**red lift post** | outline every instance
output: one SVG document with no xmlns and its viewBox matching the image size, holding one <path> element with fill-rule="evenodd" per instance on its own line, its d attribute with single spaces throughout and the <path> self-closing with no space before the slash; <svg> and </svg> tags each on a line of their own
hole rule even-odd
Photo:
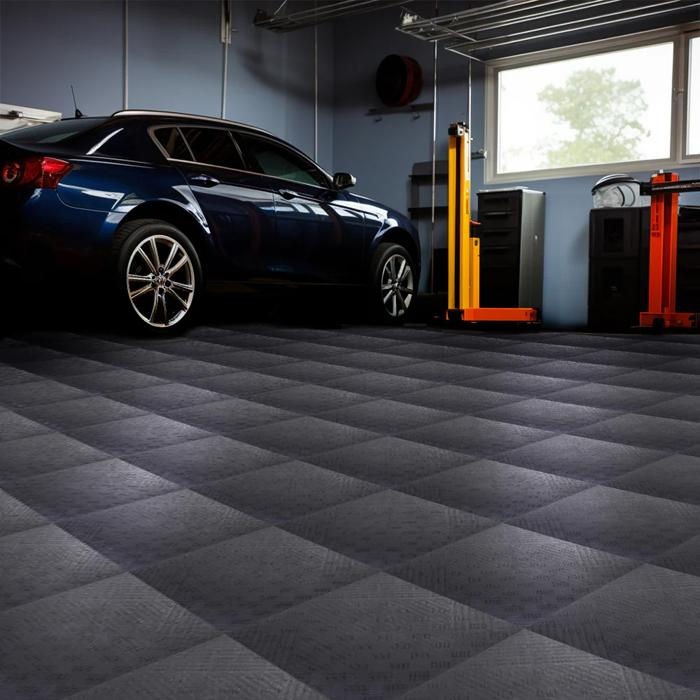
<svg viewBox="0 0 700 700">
<path fill-rule="evenodd" d="M 680 181 L 678 174 L 660 172 L 651 177 L 651 183 L 642 183 L 641 194 L 651 194 L 649 259 L 648 311 L 640 313 L 640 326 L 661 330 L 665 328 L 697 328 L 700 314 L 696 312 L 676 312 L 676 270 L 677 252 L 678 206 L 679 193 L 683 191 L 700 191 L 700 181 Z"/>
</svg>

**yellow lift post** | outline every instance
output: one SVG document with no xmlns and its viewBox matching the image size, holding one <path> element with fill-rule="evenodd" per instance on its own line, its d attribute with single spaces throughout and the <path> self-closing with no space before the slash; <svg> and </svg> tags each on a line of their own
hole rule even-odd
<svg viewBox="0 0 700 700">
<path fill-rule="evenodd" d="M 471 236 L 470 177 L 471 144 L 468 129 L 464 123 L 452 123 L 449 129 L 448 182 L 448 308 L 445 319 L 469 322 L 517 322 L 534 323 L 538 321 L 538 309 L 533 307 L 521 308 L 481 308 L 480 303 L 480 239 Z"/>
</svg>

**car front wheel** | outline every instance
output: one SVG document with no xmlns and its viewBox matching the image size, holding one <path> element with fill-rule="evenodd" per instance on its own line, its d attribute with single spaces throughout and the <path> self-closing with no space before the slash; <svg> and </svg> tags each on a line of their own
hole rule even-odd
<svg viewBox="0 0 700 700">
<path fill-rule="evenodd" d="M 379 245 L 374 255 L 371 270 L 371 302 L 376 317 L 383 322 L 392 323 L 401 323 L 405 321 L 409 313 L 416 294 L 416 287 L 418 282 L 416 266 L 407 250 L 403 246 L 393 243 L 385 243 Z"/>
<path fill-rule="evenodd" d="M 194 246 L 183 233 L 169 223 L 153 220 L 141 220 L 126 225 L 120 232 L 118 240 L 117 271 L 120 305 L 128 320 L 141 329 L 156 333 L 166 333 L 183 327 L 191 318 L 202 292 L 202 274 L 200 261 Z"/>
</svg>

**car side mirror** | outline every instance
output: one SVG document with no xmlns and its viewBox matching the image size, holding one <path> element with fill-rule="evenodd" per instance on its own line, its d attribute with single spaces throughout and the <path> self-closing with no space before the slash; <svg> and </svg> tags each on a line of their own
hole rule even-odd
<svg viewBox="0 0 700 700">
<path fill-rule="evenodd" d="M 344 172 L 339 172 L 334 174 L 333 179 L 333 184 L 334 188 L 338 190 L 342 190 L 347 188 L 352 187 L 356 184 L 356 178 L 352 174 Z"/>
</svg>

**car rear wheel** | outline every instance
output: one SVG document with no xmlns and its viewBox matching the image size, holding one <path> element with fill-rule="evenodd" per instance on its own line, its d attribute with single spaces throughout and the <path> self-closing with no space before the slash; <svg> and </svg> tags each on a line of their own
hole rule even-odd
<svg viewBox="0 0 700 700">
<path fill-rule="evenodd" d="M 153 220 L 134 221 L 121 230 L 117 243 L 118 247 L 117 270 L 120 305 L 127 319 L 137 327 L 150 332 L 164 334 L 181 328 L 191 320 L 202 293 L 202 273 L 200 261 L 195 248 L 183 233 L 169 223 Z"/>
<path fill-rule="evenodd" d="M 416 294 L 417 276 L 417 270 L 414 262 L 407 250 L 401 245 L 393 243 L 385 243 L 379 245 L 374 255 L 371 270 L 371 304 L 376 318 L 382 322 L 397 324 L 402 323 L 407 319 Z"/>
</svg>

